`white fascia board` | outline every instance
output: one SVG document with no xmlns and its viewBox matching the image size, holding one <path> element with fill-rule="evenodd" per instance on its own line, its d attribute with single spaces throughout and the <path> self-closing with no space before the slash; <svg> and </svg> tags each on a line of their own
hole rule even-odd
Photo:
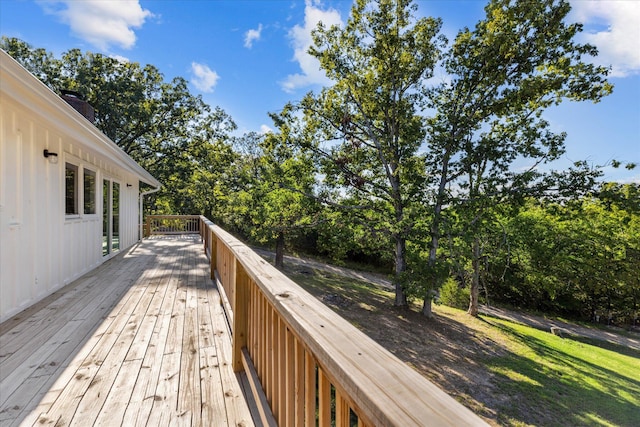
<svg viewBox="0 0 640 427">
<path fill-rule="evenodd" d="M 30 111 L 36 112 L 43 119 L 66 134 L 75 136 L 75 142 L 87 150 L 109 162 L 136 175 L 141 181 L 154 187 L 160 187 L 161 183 L 135 161 L 88 120 L 48 87 L 29 72 L 4 51 L 0 49 L 0 103 L 5 96 L 7 96 Z"/>
</svg>

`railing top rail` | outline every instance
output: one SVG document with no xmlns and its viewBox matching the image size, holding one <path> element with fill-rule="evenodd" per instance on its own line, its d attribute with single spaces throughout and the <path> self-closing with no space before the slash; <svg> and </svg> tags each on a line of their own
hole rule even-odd
<svg viewBox="0 0 640 427">
<path fill-rule="evenodd" d="M 154 219 L 199 219 L 202 217 L 199 215 L 148 215 L 145 217 L 149 218 Z"/>
<path fill-rule="evenodd" d="M 229 249 L 293 331 L 317 359 L 319 364 L 334 383 L 339 384 L 353 401 L 354 407 L 377 425 L 400 426 L 420 425 L 447 426 L 474 425 L 486 425 L 483 420 L 367 336 L 268 263 L 240 241 L 204 217 L 200 218 Z"/>
</svg>

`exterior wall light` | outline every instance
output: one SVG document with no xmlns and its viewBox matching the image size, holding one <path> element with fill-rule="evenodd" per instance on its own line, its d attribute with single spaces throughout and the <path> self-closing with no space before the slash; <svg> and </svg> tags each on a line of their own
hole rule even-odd
<svg viewBox="0 0 640 427">
<path fill-rule="evenodd" d="M 43 153 L 44 157 L 48 159 L 50 164 L 57 164 L 58 162 L 58 153 L 52 152 L 45 148 Z"/>
<path fill-rule="evenodd" d="M 128 188 L 133 186 L 132 185 L 132 184 L 127 183 L 126 185 Z"/>
</svg>

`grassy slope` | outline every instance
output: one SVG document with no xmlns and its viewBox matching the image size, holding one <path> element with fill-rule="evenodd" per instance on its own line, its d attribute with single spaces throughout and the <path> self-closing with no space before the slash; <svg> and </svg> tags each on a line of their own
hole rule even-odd
<svg viewBox="0 0 640 427">
<path fill-rule="evenodd" d="M 640 421 L 640 355 L 633 356 L 627 351 L 614 351 L 560 337 L 525 326 L 497 319 L 488 319 L 488 323 L 507 337 L 508 355 L 485 360 L 486 367 L 497 376 L 499 389 L 504 393 L 525 401 L 517 405 L 506 405 L 499 410 L 504 420 L 518 419 L 519 405 L 535 406 L 540 414 L 539 422 L 563 425 L 638 425 Z"/>
<path fill-rule="evenodd" d="M 359 328 L 492 424 L 521 426 L 526 425 L 601 425 L 640 426 L 640 353 L 616 347 L 603 348 L 494 318 L 471 318 L 462 311 L 443 306 L 435 306 L 435 320 L 426 320 L 414 310 L 403 310 L 392 307 L 393 294 L 367 284 L 317 272 L 302 274 L 292 271 L 289 276 L 323 301 Z"/>
</svg>

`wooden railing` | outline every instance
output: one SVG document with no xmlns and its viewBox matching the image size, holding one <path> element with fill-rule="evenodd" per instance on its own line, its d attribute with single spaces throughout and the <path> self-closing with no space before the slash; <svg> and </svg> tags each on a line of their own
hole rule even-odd
<svg viewBox="0 0 640 427">
<path fill-rule="evenodd" d="M 144 228 L 144 237 L 157 234 L 200 234 L 200 215 L 147 215 L 145 219 Z"/>
<path fill-rule="evenodd" d="M 336 426 L 443 426 L 486 425 L 481 419 L 297 285 L 238 240 L 204 217 L 200 217 L 199 229 L 211 267 L 211 278 L 217 280 L 232 331 L 233 365 L 235 372 L 246 371 L 264 425 L 321 427 Z"/>
</svg>

